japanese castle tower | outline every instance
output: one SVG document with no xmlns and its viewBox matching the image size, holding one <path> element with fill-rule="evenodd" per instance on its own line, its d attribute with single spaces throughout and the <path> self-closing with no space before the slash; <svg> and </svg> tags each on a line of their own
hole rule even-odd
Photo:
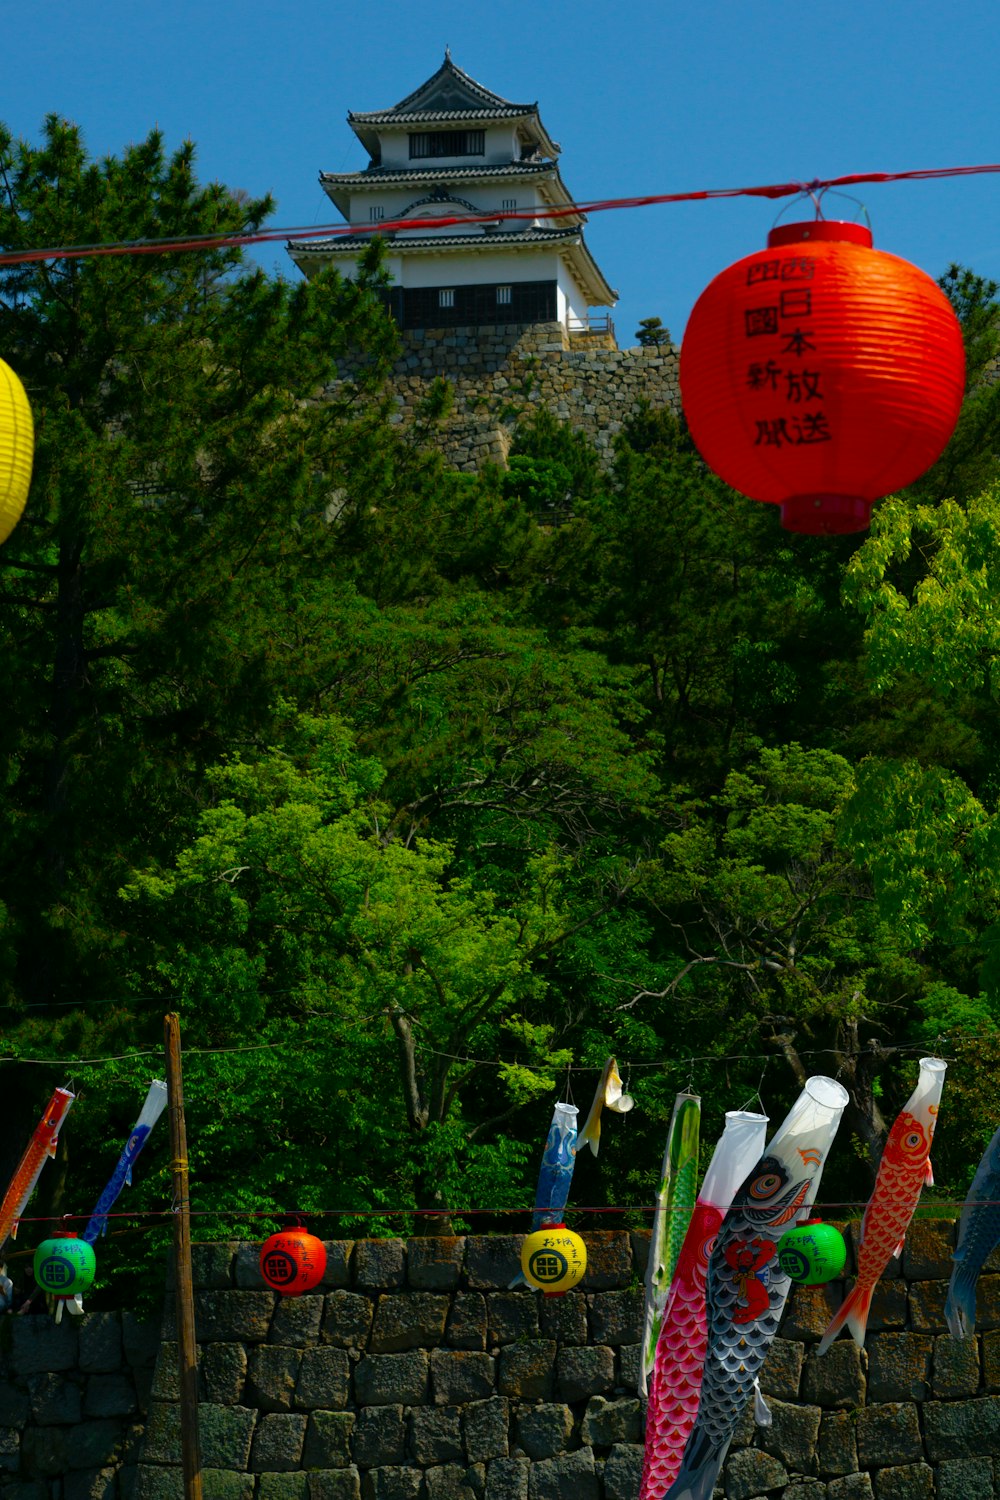
<svg viewBox="0 0 1000 1500">
<path fill-rule="evenodd" d="M 584 244 L 580 212 L 553 220 L 533 217 L 531 211 L 573 204 L 556 165 L 560 149 L 543 126 L 537 104 L 515 104 L 489 91 L 459 68 L 446 50 L 443 64 L 423 85 L 391 108 L 348 115 L 348 122 L 371 159 L 362 171 L 319 174 L 322 187 L 353 230 L 349 235 L 298 242 L 289 247 L 290 256 L 308 277 L 332 262 L 347 277 L 353 276 L 358 254 L 375 234 L 384 233 L 391 280 L 390 307 L 401 329 L 559 322 L 568 332 L 608 326 L 607 318 L 591 319 L 590 308 L 610 308 L 617 297 Z M 440 217 L 480 221 L 435 228 L 378 228 L 383 222 Z"/>
</svg>

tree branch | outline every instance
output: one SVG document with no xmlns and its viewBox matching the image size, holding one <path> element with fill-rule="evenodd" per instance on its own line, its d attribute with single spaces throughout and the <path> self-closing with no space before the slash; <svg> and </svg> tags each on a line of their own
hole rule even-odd
<svg viewBox="0 0 1000 1500">
<path fill-rule="evenodd" d="M 399 1006 L 395 1006 L 388 1012 L 390 1021 L 399 1043 L 399 1052 L 402 1071 L 403 1092 L 408 1121 L 412 1130 L 424 1130 L 428 1123 L 429 1113 L 421 1092 L 417 1075 L 415 1043 L 409 1017 Z"/>
</svg>

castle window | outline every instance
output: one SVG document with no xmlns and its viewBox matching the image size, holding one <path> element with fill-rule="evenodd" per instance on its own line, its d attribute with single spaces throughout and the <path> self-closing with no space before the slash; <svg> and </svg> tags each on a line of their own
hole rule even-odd
<svg viewBox="0 0 1000 1500">
<path fill-rule="evenodd" d="M 498 304 L 510 304 L 512 301 L 512 289 L 510 285 L 501 285 L 496 287 L 496 300 Z"/>
<path fill-rule="evenodd" d="M 502 211 L 516 211 L 518 206 L 517 199 L 507 198 L 502 200 Z"/>
<path fill-rule="evenodd" d="M 454 307 L 455 303 L 455 290 L 453 289 L 439 289 L 438 300 L 439 307 L 446 308 Z"/>
<path fill-rule="evenodd" d="M 369 207 L 369 220 L 375 222 L 384 220 L 384 207 L 377 205 L 373 205 Z"/>
<path fill-rule="evenodd" d="M 409 153 L 410 159 L 467 156 L 485 155 L 485 130 L 454 130 L 410 133 L 409 138 Z"/>
</svg>

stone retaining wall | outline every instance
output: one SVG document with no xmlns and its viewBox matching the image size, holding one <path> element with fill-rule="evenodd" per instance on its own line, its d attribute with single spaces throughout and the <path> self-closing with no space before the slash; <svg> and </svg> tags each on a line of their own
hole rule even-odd
<svg viewBox="0 0 1000 1500">
<path fill-rule="evenodd" d="M 4 1500 L 110 1500 L 133 1493 L 156 1357 L 160 1348 L 160 1318 L 143 1322 L 127 1312 L 92 1312 L 79 1319 L 66 1315 L 58 1326 L 44 1313 L 0 1318 L 0 1493 Z"/>
<path fill-rule="evenodd" d="M 405 427 L 411 426 L 435 379 L 445 377 L 454 391 L 450 413 L 425 431 L 427 440 L 440 448 L 453 467 L 473 473 L 488 462 L 505 463 L 517 421 L 543 406 L 562 421 L 585 433 L 609 463 L 614 436 L 642 401 L 679 412 L 678 351 L 672 346 L 626 349 L 568 348 L 561 324 L 551 324 L 408 331 L 401 335 L 405 347 L 388 384 L 396 406 L 393 421 Z"/>
<path fill-rule="evenodd" d="M 206 1500 L 635 1500 L 641 1463 L 642 1409 L 636 1386 L 646 1236 L 611 1231 L 588 1236 L 589 1267 L 584 1285 L 559 1300 L 507 1289 L 519 1257 L 519 1236 L 329 1242 L 327 1278 L 314 1295 L 282 1302 L 260 1282 L 255 1245 L 196 1246 L 196 1316 L 200 1346 L 201 1432 Z M 977 1336 L 957 1342 L 946 1333 L 942 1314 L 955 1226 L 926 1220 L 910 1229 L 901 1267 L 894 1263 L 876 1293 L 865 1352 L 843 1338 L 820 1360 L 814 1350 L 845 1285 L 796 1290 L 761 1377 L 774 1425 L 755 1430 L 749 1412 L 732 1446 L 724 1474 L 726 1500 L 984 1500 L 1000 1493 L 1000 1259 L 980 1279 Z M 0 1500 L 175 1500 L 182 1495 L 173 1312 L 168 1299 L 162 1337 L 127 1314 L 93 1313 L 57 1328 L 44 1316 L 0 1320 Z"/>
</svg>

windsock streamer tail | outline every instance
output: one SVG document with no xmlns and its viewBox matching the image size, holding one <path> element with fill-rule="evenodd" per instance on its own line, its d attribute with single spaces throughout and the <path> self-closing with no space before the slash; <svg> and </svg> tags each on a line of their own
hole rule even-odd
<svg viewBox="0 0 1000 1500">
<path fill-rule="evenodd" d="M 837 1337 L 843 1327 L 848 1328 L 858 1348 L 864 1348 L 867 1320 L 869 1315 L 874 1287 L 864 1288 L 857 1284 L 833 1317 L 818 1347 L 818 1354 L 823 1355 Z"/>
<path fill-rule="evenodd" d="M 976 1294 L 977 1272 L 958 1263 L 953 1272 L 944 1309 L 945 1318 L 951 1335 L 959 1340 L 974 1332 L 976 1319 Z"/>
<path fill-rule="evenodd" d="M 664 1500 L 710 1500 L 719 1477 L 729 1444 L 724 1442 L 721 1450 L 704 1442 L 697 1445 L 691 1455 L 692 1462 L 689 1467 L 687 1452 L 673 1485 L 665 1492 Z"/>
</svg>

